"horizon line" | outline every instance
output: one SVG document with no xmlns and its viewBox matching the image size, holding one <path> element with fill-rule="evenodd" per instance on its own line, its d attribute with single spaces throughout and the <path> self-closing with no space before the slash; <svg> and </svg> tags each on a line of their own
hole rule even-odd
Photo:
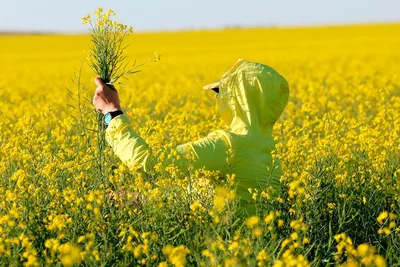
<svg viewBox="0 0 400 267">
<path fill-rule="evenodd" d="M 195 32 L 200 31 L 206 31 L 237 30 L 244 29 L 242 30 L 261 29 L 294 29 L 321 28 L 361 26 L 400 25 L 400 21 L 392 21 L 361 22 L 339 23 L 301 24 L 292 24 L 270 25 L 253 25 L 255 26 L 248 25 L 244 26 L 238 25 L 231 25 L 219 27 L 187 28 L 178 29 L 150 30 L 134 30 L 134 34 L 143 34 L 166 33 Z M 27 30 L 14 30 L 0 29 L 0 35 L 84 35 L 89 34 L 89 30 L 87 31 L 59 31 Z"/>
</svg>

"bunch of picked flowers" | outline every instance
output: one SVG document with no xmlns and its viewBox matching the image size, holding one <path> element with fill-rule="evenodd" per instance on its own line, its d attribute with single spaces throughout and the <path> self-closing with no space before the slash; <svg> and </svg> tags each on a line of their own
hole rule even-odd
<svg viewBox="0 0 400 267">
<path fill-rule="evenodd" d="M 112 85 L 120 78 L 138 72 L 137 68 L 133 68 L 135 64 L 130 67 L 128 62 L 123 62 L 127 59 L 123 51 L 128 47 L 124 44 L 124 40 L 129 34 L 133 33 L 132 27 L 113 20 L 116 14 L 110 9 L 105 13 L 101 7 L 94 12 L 94 19 L 89 15 L 82 17 L 83 24 L 89 24 L 92 44 L 89 51 L 88 63 L 91 69 L 106 83 Z"/>
</svg>

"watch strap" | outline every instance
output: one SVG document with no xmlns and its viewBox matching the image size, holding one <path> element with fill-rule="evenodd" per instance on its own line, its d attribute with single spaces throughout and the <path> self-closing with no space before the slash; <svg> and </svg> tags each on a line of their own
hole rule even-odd
<svg viewBox="0 0 400 267">
<path fill-rule="evenodd" d="M 106 113 L 104 117 L 104 123 L 106 127 L 108 126 L 112 119 L 118 116 L 123 114 L 122 110 L 116 110 L 118 111 L 114 111 Z"/>
</svg>

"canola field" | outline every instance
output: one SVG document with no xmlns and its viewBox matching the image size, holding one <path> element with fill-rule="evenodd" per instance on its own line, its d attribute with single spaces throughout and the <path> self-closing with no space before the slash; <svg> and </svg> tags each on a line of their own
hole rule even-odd
<svg viewBox="0 0 400 267">
<path fill-rule="evenodd" d="M 128 38 L 127 57 L 143 63 L 156 52 L 161 55 L 161 61 L 147 63 L 142 70 L 118 86 L 123 109 L 131 119 L 136 130 L 149 144 L 157 155 L 176 156 L 173 149 L 176 145 L 203 137 L 211 131 L 225 127 L 218 116 L 215 94 L 201 89 L 203 85 L 214 82 L 240 58 L 263 63 L 273 67 L 287 79 L 290 85 L 289 102 L 273 133 L 277 148 L 275 154 L 281 159 L 284 174 L 281 180 L 284 188 L 279 197 L 273 198 L 268 190 L 248 189 L 262 207 L 257 217 L 243 218 L 234 216 L 237 203 L 234 191 L 234 173 L 218 181 L 225 186 L 212 188 L 217 175 L 209 172 L 179 173 L 174 166 L 159 164 L 152 176 L 128 170 L 104 143 L 97 130 L 96 115 L 91 104 L 94 89 L 93 74 L 82 60 L 86 58 L 90 36 L 31 35 L 0 35 L 0 55 L 2 63 L 0 81 L 0 266 L 339 266 L 400 266 L 400 24 L 382 25 L 299 28 L 235 29 L 170 33 L 137 33 Z M 187 190 L 189 185 L 195 185 L 196 191 Z"/>
</svg>

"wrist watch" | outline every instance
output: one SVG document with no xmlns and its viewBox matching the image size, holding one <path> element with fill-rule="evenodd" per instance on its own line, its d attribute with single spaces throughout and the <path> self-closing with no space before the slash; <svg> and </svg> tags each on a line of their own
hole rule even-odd
<svg viewBox="0 0 400 267">
<path fill-rule="evenodd" d="M 115 111 L 109 112 L 104 115 L 104 123 L 106 127 L 109 125 L 112 119 L 122 114 L 123 114 L 122 110 L 119 110 Z"/>
</svg>

